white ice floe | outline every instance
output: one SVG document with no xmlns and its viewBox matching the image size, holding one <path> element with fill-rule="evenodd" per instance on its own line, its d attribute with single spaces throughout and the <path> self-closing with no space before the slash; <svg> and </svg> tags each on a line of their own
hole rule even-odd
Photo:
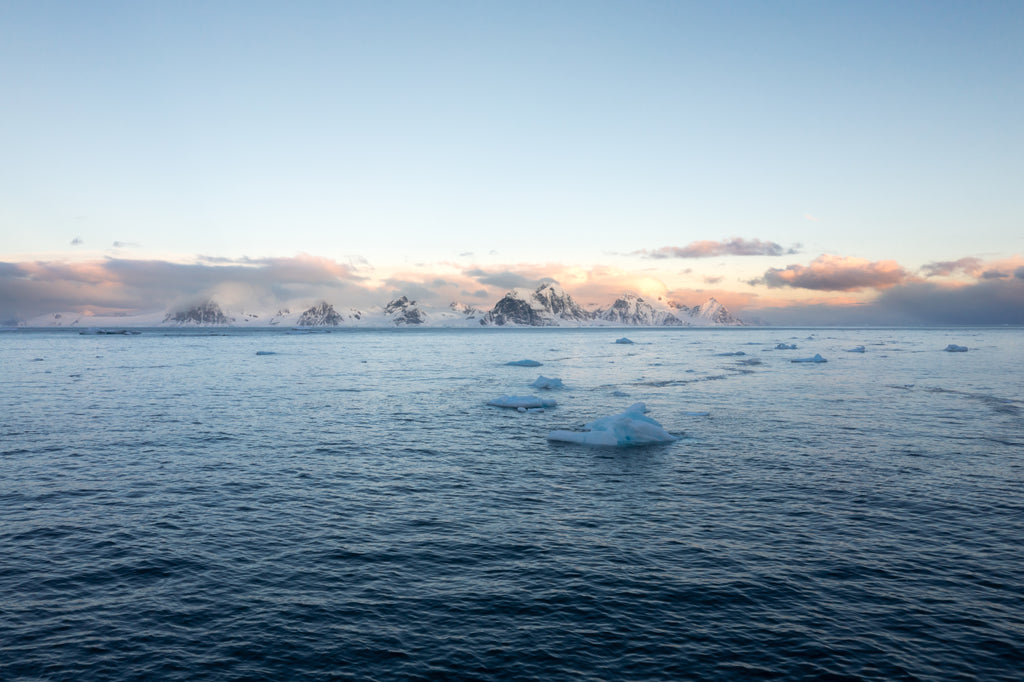
<svg viewBox="0 0 1024 682">
<path fill-rule="evenodd" d="M 506 362 L 505 365 L 512 366 L 535 367 L 542 366 L 542 363 L 534 360 L 526 359 L 522 360 Z"/>
<path fill-rule="evenodd" d="M 797 349 L 797 344 L 778 343 L 775 348 L 777 350 L 793 350 Z"/>
<path fill-rule="evenodd" d="M 568 442 L 587 445 L 619 447 L 670 442 L 677 439 L 668 432 L 656 421 L 644 415 L 646 408 L 644 403 L 637 402 L 619 414 L 603 417 L 585 425 L 585 431 L 576 431 L 558 430 L 550 432 L 547 436 L 548 440 Z"/>
<path fill-rule="evenodd" d="M 944 350 L 947 352 L 967 352 L 968 348 L 964 346 L 960 346 L 955 344 L 949 344 Z"/>
<path fill-rule="evenodd" d="M 815 356 L 808 358 L 792 359 L 791 362 L 798 363 L 823 363 L 828 361 L 819 354 L 815 354 Z"/>
<path fill-rule="evenodd" d="M 859 345 L 847 350 L 846 352 L 861 353 L 865 353 L 866 351 L 865 346 L 861 345 Z"/>
<path fill-rule="evenodd" d="M 561 378 L 550 378 L 540 375 L 535 381 L 530 384 L 530 387 L 540 389 L 560 389 L 565 388 Z"/>
<path fill-rule="evenodd" d="M 733 352 L 729 352 L 717 353 L 716 356 L 721 357 L 733 357 L 744 356 L 747 354 L 743 351 L 735 351 Z"/>
<path fill-rule="evenodd" d="M 618 339 L 613 343 L 620 344 L 634 344 L 634 341 L 626 337 L 622 337 Z"/>
<path fill-rule="evenodd" d="M 487 405 L 515 409 L 529 410 L 532 408 L 544 408 L 556 406 L 556 401 L 549 399 L 544 399 L 533 396 L 505 396 L 488 401 Z"/>
</svg>

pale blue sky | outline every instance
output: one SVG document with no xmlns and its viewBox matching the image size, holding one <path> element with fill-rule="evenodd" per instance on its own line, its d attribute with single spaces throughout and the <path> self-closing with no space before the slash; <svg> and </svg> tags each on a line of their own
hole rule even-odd
<svg viewBox="0 0 1024 682">
<path fill-rule="evenodd" d="M 341 261 L 358 256 L 383 269 L 415 262 L 546 263 L 651 267 L 633 252 L 735 237 L 801 245 L 802 264 L 823 253 L 898 261 L 907 267 L 964 257 L 1001 258 L 1024 252 L 1024 2 L 824 2 L 0 2 L 0 260 L 73 257 L 83 253 L 162 258 L 319 255 Z"/>
</svg>

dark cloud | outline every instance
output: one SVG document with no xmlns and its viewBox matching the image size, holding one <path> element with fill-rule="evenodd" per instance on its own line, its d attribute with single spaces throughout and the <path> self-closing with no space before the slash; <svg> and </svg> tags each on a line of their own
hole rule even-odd
<svg viewBox="0 0 1024 682">
<path fill-rule="evenodd" d="M 763 284 L 772 288 L 789 287 L 823 291 L 854 291 L 866 288 L 884 288 L 893 286 L 906 280 L 908 276 L 905 270 L 894 261 L 877 261 L 873 262 L 857 258 L 826 255 L 817 258 L 808 265 L 790 265 L 783 269 L 772 268 L 767 271 L 762 279 L 750 281 L 750 285 Z"/>
<path fill-rule="evenodd" d="M 949 276 L 959 272 L 975 277 L 982 268 L 982 263 L 980 259 L 972 257 L 966 257 L 953 261 L 947 261 L 935 262 L 924 265 L 921 269 L 922 274 L 926 277 Z"/>
<path fill-rule="evenodd" d="M 985 280 L 998 279 L 1005 279 L 1011 276 L 1009 274 L 998 270 L 986 270 L 980 274 L 980 278 Z"/>
<path fill-rule="evenodd" d="M 720 276 L 706 276 L 703 281 L 707 284 L 712 285 L 720 283 L 724 278 Z"/>
<path fill-rule="evenodd" d="M 963 325 L 1024 325 L 1024 278 L 986 280 L 958 287 L 945 286 L 925 281 L 911 281 L 885 290 L 873 301 L 859 305 L 794 305 L 774 307 L 751 308 L 743 313 L 777 326 L 824 325 L 862 325 L 901 326 L 931 325 L 938 326 Z"/>
<path fill-rule="evenodd" d="M 70 244 L 73 246 L 78 246 L 84 244 L 84 240 L 80 237 L 75 237 L 75 238 L 71 240 Z"/>
<path fill-rule="evenodd" d="M 724 256 L 772 256 L 791 255 L 797 253 L 796 247 L 788 249 L 775 242 L 765 241 L 757 239 L 747 240 L 740 238 L 735 238 L 723 241 L 695 241 L 683 247 L 666 246 L 653 250 L 642 250 L 634 253 L 649 258 L 661 259 L 668 258 L 702 258 Z"/>
<path fill-rule="evenodd" d="M 474 268 L 463 272 L 464 275 L 473 279 L 483 285 L 492 286 L 507 289 L 522 287 L 532 288 L 538 286 L 538 280 L 535 278 L 530 278 L 509 270 L 494 272 L 489 272 L 479 268 Z"/>
</svg>

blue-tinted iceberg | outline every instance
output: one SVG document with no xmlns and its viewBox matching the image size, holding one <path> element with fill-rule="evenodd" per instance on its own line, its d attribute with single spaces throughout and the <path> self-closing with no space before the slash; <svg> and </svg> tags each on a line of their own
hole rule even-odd
<svg viewBox="0 0 1024 682">
<path fill-rule="evenodd" d="M 798 348 L 795 344 L 778 343 L 775 348 L 777 350 L 794 350 Z"/>
<path fill-rule="evenodd" d="M 550 378 L 540 375 L 534 382 L 530 384 L 530 387 L 540 389 L 560 389 L 565 388 L 561 378 Z"/>
<path fill-rule="evenodd" d="M 536 367 L 543 365 L 539 362 L 534 360 L 526 359 L 515 361 L 506 362 L 506 365 L 511 366 Z"/>
<path fill-rule="evenodd" d="M 544 399 L 533 396 L 505 396 L 488 401 L 487 405 L 515 409 L 527 409 L 552 407 L 556 406 L 556 401 L 548 399 Z"/>
<path fill-rule="evenodd" d="M 794 359 L 790 362 L 799 363 L 823 363 L 828 361 L 819 354 L 817 354 L 810 358 L 806 358 Z"/>
<path fill-rule="evenodd" d="M 582 432 L 562 430 L 551 431 L 548 435 L 548 440 L 568 442 L 587 445 L 620 447 L 670 442 L 677 439 L 668 432 L 656 421 L 644 415 L 646 408 L 644 403 L 637 402 L 619 414 L 603 417 L 585 425 Z"/>
<path fill-rule="evenodd" d="M 967 352 L 968 348 L 964 346 L 960 346 L 955 344 L 949 344 L 944 350 L 947 352 Z"/>
<path fill-rule="evenodd" d="M 620 344 L 634 344 L 634 342 L 630 339 L 626 337 L 623 337 L 618 339 L 613 343 Z"/>
</svg>

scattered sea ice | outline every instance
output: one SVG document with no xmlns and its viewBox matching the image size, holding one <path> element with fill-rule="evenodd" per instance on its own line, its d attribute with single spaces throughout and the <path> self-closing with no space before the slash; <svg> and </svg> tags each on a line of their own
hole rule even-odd
<svg viewBox="0 0 1024 682">
<path fill-rule="evenodd" d="M 657 421 L 645 416 L 646 408 L 643 402 L 637 402 L 619 414 L 603 417 L 585 425 L 585 431 L 576 431 L 558 430 L 550 432 L 547 436 L 548 440 L 568 442 L 587 445 L 620 447 L 670 442 L 677 438 L 668 433 Z"/>
<path fill-rule="evenodd" d="M 867 352 L 866 351 L 865 346 L 861 345 L 859 345 L 847 350 L 846 352 L 863 353 Z"/>
<path fill-rule="evenodd" d="M 613 343 L 620 344 L 634 344 L 634 342 L 628 338 L 627 337 L 623 337 L 618 339 Z"/>
<path fill-rule="evenodd" d="M 506 362 L 505 365 L 512 366 L 535 367 L 542 366 L 542 363 L 534 360 L 526 359 L 521 360 Z"/>
<path fill-rule="evenodd" d="M 256 356 L 261 356 L 276 355 L 277 353 L 273 351 L 256 351 Z"/>
<path fill-rule="evenodd" d="M 967 352 L 968 348 L 964 346 L 960 346 L 955 344 L 949 344 L 944 350 L 947 352 Z"/>
<path fill-rule="evenodd" d="M 513 409 L 528 410 L 532 408 L 543 408 L 556 406 L 556 401 L 548 399 L 544 399 L 533 396 L 505 396 L 488 401 L 487 405 Z"/>
<path fill-rule="evenodd" d="M 828 361 L 819 354 L 817 354 L 811 358 L 792 359 L 791 362 L 798 363 L 823 363 Z"/>
<path fill-rule="evenodd" d="M 798 348 L 795 344 L 778 343 L 775 348 L 777 350 L 794 350 Z"/>
<path fill-rule="evenodd" d="M 549 378 L 541 375 L 529 386 L 538 389 L 560 389 L 565 388 L 561 378 Z"/>
<path fill-rule="evenodd" d="M 721 357 L 729 357 L 744 356 L 747 354 L 743 351 L 736 351 L 734 352 L 729 352 L 717 353 L 716 356 Z"/>
</svg>

